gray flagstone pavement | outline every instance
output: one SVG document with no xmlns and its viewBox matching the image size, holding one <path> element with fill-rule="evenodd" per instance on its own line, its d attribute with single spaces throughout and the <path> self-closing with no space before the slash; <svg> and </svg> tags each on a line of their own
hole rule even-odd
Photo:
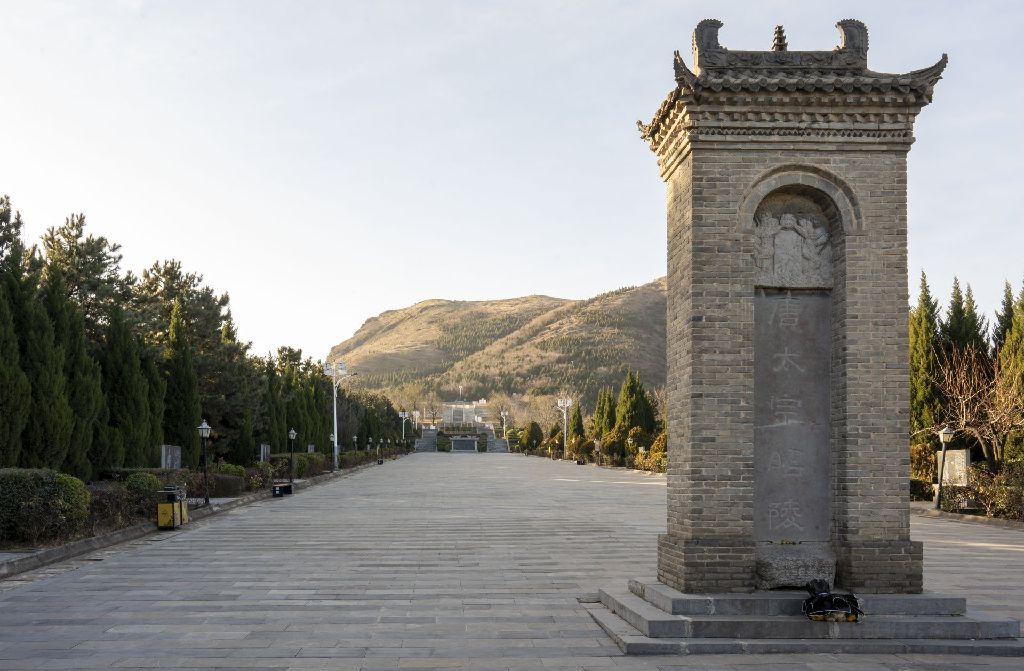
<svg viewBox="0 0 1024 671">
<path fill-rule="evenodd" d="M 185 530 L 152 536 L 0 582 L 0 669 L 182 668 L 187 669 L 674 669 L 1021 669 L 1022 660 L 955 656 L 837 655 L 623 657 L 576 600 L 576 596 L 654 572 L 656 535 L 665 527 L 665 477 L 503 454 L 421 453 L 301 492 L 291 498 L 266 500 L 200 522 Z M 926 589 L 969 596 L 972 607 L 1024 618 L 1024 532 L 939 519 L 914 518 L 913 536 L 925 541 Z"/>
</svg>

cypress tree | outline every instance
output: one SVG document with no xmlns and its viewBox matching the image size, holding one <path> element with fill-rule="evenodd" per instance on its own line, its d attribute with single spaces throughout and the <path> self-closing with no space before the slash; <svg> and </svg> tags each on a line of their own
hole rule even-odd
<svg viewBox="0 0 1024 671">
<path fill-rule="evenodd" d="M 1010 284 L 1007 280 L 1004 284 L 1003 298 L 1000 310 L 997 310 L 992 336 L 993 346 L 993 354 L 997 355 L 1002 346 L 1011 327 L 1013 322 L 1014 300 L 1013 292 Z"/>
<path fill-rule="evenodd" d="M 913 434 L 935 426 L 940 421 L 941 407 L 940 394 L 933 379 L 937 366 L 938 326 L 938 304 L 931 296 L 924 271 L 922 271 L 917 305 L 910 310 L 909 325 L 910 400 L 910 429 Z M 921 442 L 929 437 L 922 434 Z"/>
<path fill-rule="evenodd" d="M 53 324 L 56 344 L 65 351 L 64 374 L 67 385 L 67 395 L 73 418 L 68 451 L 60 470 L 87 480 L 92 474 L 91 456 L 98 423 L 105 405 L 99 365 L 87 351 L 84 320 L 82 313 L 69 298 L 69 292 L 61 270 L 53 266 L 48 267 L 44 293 L 44 304 Z"/>
<path fill-rule="evenodd" d="M 31 402 L 31 391 L 28 379 L 20 367 L 19 347 L 6 290 L 2 277 L 3 269 L 0 267 L 0 468 L 17 466 L 20 457 L 22 432 L 28 419 Z"/>
<path fill-rule="evenodd" d="M 143 457 L 148 465 L 157 466 L 160 462 L 160 445 L 164 444 L 163 422 L 165 411 L 165 402 L 167 385 L 162 376 L 155 352 L 140 345 L 142 370 L 147 385 L 148 399 L 148 427 L 149 431 Z"/>
<path fill-rule="evenodd" d="M 237 435 L 230 445 L 229 459 L 230 463 L 247 466 L 252 464 L 255 457 L 253 412 L 250 408 L 246 408 L 243 413 L 242 421 L 240 429 Z"/>
<path fill-rule="evenodd" d="M 965 323 L 966 345 L 981 354 L 987 354 L 989 350 L 989 327 L 987 318 L 979 313 L 973 294 L 972 287 L 968 285 L 965 294 L 964 304 L 965 308 Z"/>
<path fill-rule="evenodd" d="M 949 348 L 961 350 L 971 349 L 979 353 L 987 353 L 987 321 L 978 314 L 970 286 L 968 286 L 966 295 L 962 292 L 958 278 L 954 277 L 953 286 L 946 320 L 940 324 L 940 331 L 945 345 Z"/>
<path fill-rule="evenodd" d="M 261 435 L 261 441 L 270 444 L 272 453 L 282 453 L 287 449 L 286 436 L 288 429 L 285 425 L 285 414 L 282 401 L 280 379 L 272 361 L 268 359 L 264 372 L 265 382 L 261 405 L 263 416 L 263 431 Z"/>
<path fill-rule="evenodd" d="M 74 420 L 67 394 L 65 372 L 65 352 L 55 342 L 53 326 L 45 309 L 40 289 L 38 258 L 26 258 L 29 268 L 22 268 L 12 283 L 16 292 L 14 322 L 19 338 L 20 365 L 28 378 L 31 389 L 31 402 L 28 420 L 22 432 L 22 448 L 18 465 L 29 468 L 60 468 L 68 453 Z"/>
<path fill-rule="evenodd" d="M 194 364 L 192 350 L 185 328 L 183 308 L 179 300 L 175 300 L 171 317 L 165 362 L 166 386 L 166 399 L 163 419 L 164 435 L 167 441 L 182 448 L 182 463 L 190 468 L 199 465 L 200 441 L 196 427 L 202 422 L 197 375 Z"/>
<path fill-rule="evenodd" d="M 115 467 L 125 466 L 132 467 L 145 466 L 145 456 L 149 450 L 148 442 L 151 437 L 148 383 L 143 373 L 137 338 L 132 332 L 121 309 L 116 306 L 110 316 L 106 332 L 101 361 L 104 393 L 107 399 L 111 432 L 108 465 Z"/>
<path fill-rule="evenodd" d="M 649 400 L 638 375 L 629 370 L 620 390 L 618 401 L 615 408 L 615 427 L 625 432 L 634 427 L 639 427 L 648 433 L 653 432 L 655 425 L 654 412 Z"/>
<path fill-rule="evenodd" d="M 575 403 L 568 423 L 569 441 L 573 441 L 577 438 L 582 438 L 584 435 L 584 428 L 580 403 Z"/>
<path fill-rule="evenodd" d="M 594 438 L 598 439 L 614 428 L 615 420 L 615 407 L 613 393 L 610 387 L 605 387 L 600 390 L 598 396 L 594 413 L 592 420 L 592 427 Z"/>
</svg>

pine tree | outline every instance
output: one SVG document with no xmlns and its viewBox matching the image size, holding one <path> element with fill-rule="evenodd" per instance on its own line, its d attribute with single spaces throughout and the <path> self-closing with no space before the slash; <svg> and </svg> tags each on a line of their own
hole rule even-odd
<svg viewBox="0 0 1024 671">
<path fill-rule="evenodd" d="M 110 448 L 106 466 L 119 467 L 124 466 L 133 467 L 146 466 L 145 457 L 152 447 L 147 445 L 151 437 L 148 383 L 143 373 L 138 341 L 120 308 L 115 307 L 109 318 L 103 345 L 101 361 L 104 393 L 107 399 L 111 432 L 109 436 Z"/>
<path fill-rule="evenodd" d="M 17 466 L 20 457 L 21 447 L 21 434 L 28 419 L 31 402 L 31 391 L 28 379 L 20 367 L 18 339 L 15 331 L 3 276 L 3 271 L 0 267 L 0 468 Z"/>
<path fill-rule="evenodd" d="M 922 271 L 917 305 L 910 310 L 909 325 L 910 397 L 910 431 L 915 435 L 937 425 L 940 420 L 941 410 L 941 398 L 933 377 L 937 369 L 938 323 L 938 304 L 931 296 L 924 271 Z M 922 440 L 932 435 L 920 434 Z"/>
<path fill-rule="evenodd" d="M 569 442 L 573 441 L 579 438 L 583 438 L 585 434 L 581 409 L 580 408 L 581 403 L 575 403 L 568 422 Z"/>
<path fill-rule="evenodd" d="M 191 346 L 185 328 L 183 307 L 180 301 L 176 300 L 172 311 L 164 366 L 166 382 L 166 397 L 163 421 L 164 437 L 168 442 L 182 447 L 182 464 L 193 468 L 199 464 L 200 440 L 196 429 L 202 420 L 197 376 L 194 364 Z"/>
<path fill-rule="evenodd" d="M 103 335 L 107 316 L 113 308 L 123 297 L 124 283 L 119 273 L 119 265 L 121 261 L 120 245 L 109 242 L 104 236 L 96 237 L 85 234 L 85 215 L 78 214 L 67 217 L 63 226 L 48 229 L 42 239 L 43 249 L 49 266 L 60 270 L 68 287 L 69 296 L 82 312 L 87 342 L 92 350 L 98 347 Z"/>
<path fill-rule="evenodd" d="M 1014 295 L 1010 284 L 1007 280 L 1004 284 L 1003 298 L 1000 310 L 996 311 L 996 318 L 993 328 L 992 338 L 993 344 L 993 356 L 997 355 L 1006 339 L 1007 334 L 1012 326 L 1014 305 Z"/>
<path fill-rule="evenodd" d="M 638 375 L 629 371 L 621 387 L 617 403 L 615 407 L 615 427 L 626 432 L 633 427 L 639 427 L 648 433 L 654 432 L 655 424 L 655 418 L 653 408 Z"/>
<path fill-rule="evenodd" d="M 84 322 L 81 312 L 69 297 L 68 289 L 61 270 L 53 266 L 48 266 L 43 299 L 48 314 L 53 324 L 56 344 L 65 352 L 64 373 L 67 384 L 67 395 L 73 418 L 68 454 L 59 469 L 83 479 L 89 479 L 92 474 L 91 456 L 98 423 L 105 406 L 99 365 L 87 351 Z"/>
</svg>

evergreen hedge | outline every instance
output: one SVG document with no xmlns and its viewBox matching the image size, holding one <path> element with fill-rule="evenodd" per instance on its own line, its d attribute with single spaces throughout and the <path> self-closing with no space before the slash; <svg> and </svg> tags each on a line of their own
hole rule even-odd
<svg viewBox="0 0 1024 671">
<path fill-rule="evenodd" d="M 72 476 L 58 473 L 48 469 L 0 469 L 0 541 L 24 541 L 32 543 L 59 537 L 70 537 L 82 531 L 89 515 L 90 493 L 82 481 Z"/>
</svg>

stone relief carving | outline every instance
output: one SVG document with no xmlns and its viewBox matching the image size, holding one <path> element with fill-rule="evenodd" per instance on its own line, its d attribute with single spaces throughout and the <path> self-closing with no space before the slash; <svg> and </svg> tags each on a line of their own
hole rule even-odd
<svg viewBox="0 0 1024 671">
<path fill-rule="evenodd" d="M 754 258 L 756 269 L 755 285 L 766 287 L 795 288 L 830 288 L 833 284 L 831 241 L 826 218 L 814 202 L 801 196 L 763 202 L 755 217 L 755 233 Z"/>
</svg>

